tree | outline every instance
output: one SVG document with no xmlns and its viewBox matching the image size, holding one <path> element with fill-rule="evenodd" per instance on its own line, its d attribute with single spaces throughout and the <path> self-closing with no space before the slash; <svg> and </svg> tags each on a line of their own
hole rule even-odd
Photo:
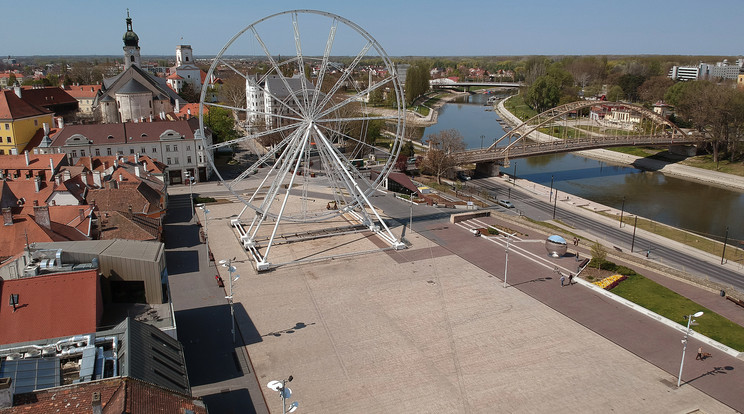
<svg viewBox="0 0 744 414">
<path fill-rule="evenodd" d="M 402 145 L 401 149 L 400 154 L 405 156 L 409 158 L 414 156 L 415 154 L 413 141 L 408 140 Z"/>
<path fill-rule="evenodd" d="M 454 167 L 456 163 L 453 153 L 465 150 L 464 138 L 457 130 L 449 129 L 428 135 L 429 149 L 422 163 L 422 169 L 436 176 L 438 184 L 441 184 L 441 176 Z"/>
<path fill-rule="evenodd" d="M 368 103 L 372 106 L 381 106 L 384 102 L 384 95 L 383 88 L 379 87 L 370 92 L 369 97 L 369 101 Z"/>
<path fill-rule="evenodd" d="M 622 99 L 625 95 L 624 91 L 623 91 L 622 87 L 618 86 L 619 85 L 614 85 L 609 91 L 607 94 L 607 99 L 610 101 L 618 101 Z"/>
<path fill-rule="evenodd" d="M 663 99 L 666 92 L 674 83 L 673 80 L 665 76 L 654 76 L 645 81 L 643 84 L 638 87 L 638 94 L 643 101 L 650 102 L 656 102 Z"/>
<path fill-rule="evenodd" d="M 620 77 L 617 84 L 621 87 L 626 98 L 632 101 L 638 101 L 638 89 L 645 81 L 645 77 L 640 75 L 626 74 Z"/>
<path fill-rule="evenodd" d="M 405 173 L 407 171 L 408 159 L 405 155 L 401 153 L 398 156 L 395 163 L 395 168 L 401 172 Z"/>
<path fill-rule="evenodd" d="M 592 266 L 597 268 L 601 270 L 602 265 L 606 262 L 607 252 L 603 245 L 596 241 L 591 247 L 592 261 Z"/>
<path fill-rule="evenodd" d="M 245 79 L 241 76 L 231 76 L 224 79 L 219 91 L 219 100 L 234 108 L 246 108 L 246 84 Z M 238 118 L 238 111 L 233 110 L 233 117 L 237 122 Z M 252 114 L 247 114 L 248 118 L 250 118 Z"/>
<path fill-rule="evenodd" d="M 210 107 L 206 117 L 205 123 L 208 128 L 212 131 L 214 143 L 217 143 L 232 140 L 237 138 L 238 134 L 235 128 L 235 122 L 229 110 L 221 107 Z"/>
<path fill-rule="evenodd" d="M 187 82 L 183 84 L 183 85 L 179 96 L 188 102 L 194 103 L 195 102 L 199 102 L 200 96 L 198 92 L 194 88 L 191 83 Z"/>
<path fill-rule="evenodd" d="M 545 75 L 535 80 L 529 88 L 525 97 L 528 104 L 538 112 L 542 112 L 557 105 L 561 97 L 561 89 L 559 84 L 553 77 Z"/>
<path fill-rule="evenodd" d="M 426 93 L 429 89 L 430 85 L 429 86 L 430 74 L 428 68 L 423 62 L 417 62 L 409 68 L 406 75 L 405 92 L 405 97 L 407 105 L 412 105 L 415 100 Z"/>
</svg>

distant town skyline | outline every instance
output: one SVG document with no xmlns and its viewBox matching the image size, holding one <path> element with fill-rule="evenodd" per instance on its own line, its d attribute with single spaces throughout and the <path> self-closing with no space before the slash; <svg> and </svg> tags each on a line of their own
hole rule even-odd
<svg viewBox="0 0 744 414">
<path fill-rule="evenodd" d="M 739 0 L 714 0 L 707 2 L 679 0 L 674 3 L 632 0 L 620 3 L 583 0 L 560 2 L 549 0 L 481 2 L 460 4 L 438 0 L 355 2 L 336 0 L 309 3 L 295 0 L 253 3 L 231 0 L 212 4 L 187 0 L 177 4 L 136 0 L 125 2 L 100 2 L 89 0 L 66 3 L 38 0 L 33 7 L 44 14 L 23 10 L 7 14 L 3 22 L 4 41 L 0 43 L 0 56 L 69 55 L 120 55 L 128 7 L 133 21 L 133 29 L 139 36 L 142 55 L 174 55 L 177 44 L 191 44 L 195 55 L 215 55 L 237 33 L 254 22 L 274 13 L 296 9 L 316 9 L 336 14 L 357 24 L 373 36 L 391 56 L 498 56 L 521 55 L 686 55 L 741 56 L 744 52 L 737 29 L 744 17 L 744 8 Z"/>
</svg>

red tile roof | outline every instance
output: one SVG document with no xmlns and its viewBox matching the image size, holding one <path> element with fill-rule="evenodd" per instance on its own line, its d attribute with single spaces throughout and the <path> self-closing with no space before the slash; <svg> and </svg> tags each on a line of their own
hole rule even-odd
<svg viewBox="0 0 744 414">
<path fill-rule="evenodd" d="M 176 73 L 173 73 L 168 76 L 167 75 L 167 79 L 185 79 Z"/>
<path fill-rule="evenodd" d="M 44 108 L 33 105 L 25 99 L 21 99 L 15 94 L 14 90 L 0 90 L 0 119 L 5 120 L 13 120 L 49 114 L 52 114 L 52 112 Z"/>
<path fill-rule="evenodd" d="M 15 312 L 10 305 L 0 306 L 0 344 L 23 342 L 95 332 L 103 310 L 98 270 L 94 269 L 82 271 L 47 275 L 18 279 L 0 280 L 0 297 L 9 298 L 11 294 L 19 294 L 19 303 Z"/>
<path fill-rule="evenodd" d="M 120 182 L 119 188 L 113 188 L 91 189 L 88 193 L 87 199 L 90 204 L 94 203 L 100 211 L 113 211 L 128 212 L 130 207 L 132 213 L 147 214 L 155 213 L 163 209 L 160 205 L 160 195 L 146 184 L 138 180 L 133 183 L 125 181 Z M 118 177 L 115 172 L 114 178 L 118 181 Z"/>
<path fill-rule="evenodd" d="M 102 410 L 103 414 L 161 414 L 165 413 L 184 414 L 189 410 L 195 414 L 208 414 L 204 404 L 200 399 L 161 388 L 137 379 L 128 377 L 120 377 L 63 386 L 14 396 L 13 407 L 3 409 L 3 414 L 45 414 L 49 413 L 66 414 L 92 413 L 92 396 L 94 392 L 100 393 Z"/>
<path fill-rule="evenodd" d="M 23 87 L 21 93 L 22 99 L 34 105 L 39 107 L 48 108 L 54 106 L 68 104 L 73 104 L 77 105 L 77 100 L 61 88 L 54 86 L 48 87 Z"/>
<path fill-rule="evenodd" d="M 161 235 L 160 220 L 126 212 L 110 211 L 112 212 L 101 212 L 101 227 L 100 240 L 109 240 L 120 239 L 150 241 L 159 241 Z"/>
<path fill-rule="evenodd" d="M 35 222 L 34 207 L 27 204 L 24 209 L 13 208 L 13 225 L 3 226 L 0 232 L 0 257 L 13 256 L 23 251 L 26 245 L 26 239 L 29 243 L 41 242 L 89 240 L 87 234 L 90 230 L 90 218 L 91 206 L 48 206 L 50 221 L 49 229 Z M 85 219 L 79 220 L 79 212 L 80 208 L 84 209 Z"/>
<path fill-rule="evenodd" d="M 65 86 L 64 89 L 69 95 L 77 99 L 88 99 L 95 98 L 98 92 L 101 88 L 100 84 L 96 85 L 73 85 Z"/>
<path fill-rule="evenodd" d="M 155 142 L 159 142 L 161 134 L 168 130 L 173 130 L 183 136 L 185 140 L 194 140 L 194 132 L 199 128 L 198 119 L 189 121 L 180 120 L 172 121 L 141 122 L 137 123 L 129 122 L 125 123 L 70 125 L 66 126 L 51 138 L 53 147 L 63 146 L 68 138 L 75 134 L 80 134 L 92 141 L 92 145 Z"/>
<path fill-rule="evenodd" d="M 66 154 L 35 154 L 29 153 L 29 164 L 26 166 L 25 156 L 24 154 L 18 155 L 0 155 L 0 168 L 6 171 L 15 169 L 23 171 L 33 170 L 34 171 L 50 169 L 50 158 L 55 166 L 55 171 L 59 171 L 60 166 L 67 165 Z M 52 179 L 50 174 L 46 174 L 47 181 Z"/>
</svg>

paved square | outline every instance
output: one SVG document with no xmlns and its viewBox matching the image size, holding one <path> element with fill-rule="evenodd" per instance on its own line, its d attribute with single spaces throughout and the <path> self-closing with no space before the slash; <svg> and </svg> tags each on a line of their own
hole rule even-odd
<svg viewBox="0 0 744 414">
<path fill-rule="evenodd" d="M 413 246 L 404 252 L 382 252 L 299 265 L 282 266 L 273 271 L 256 274 L 229 225 L 229 216 L 240 213 L 241 204 L 210 205 L 209 240 L 216 259 L 237 256 L 240 279 L 235 285 L 236 316 L 242 332 L 258 332 L 259 337 L 247 346 L 260 383 L 293 375 L 291 401 L 298 400 L 304 413 L 484 412 L 654 412 L 687 413 L 698 409 L 709 413 L 735 412 L 691 386 L 674 389 L 675 378 L 516 289 L 503 289 L 501 281 L 416 233 L 406 236 Z M 275 247 L 278 259 L 308 257 L 318 249 L 373 250 L 376 244 L 362 234 L 353 234 Z M 263 387 L 271 412 L 282 412 L 278 394 Z M 492 258 L 503 265 L 503 256 Z"/>
</svg>

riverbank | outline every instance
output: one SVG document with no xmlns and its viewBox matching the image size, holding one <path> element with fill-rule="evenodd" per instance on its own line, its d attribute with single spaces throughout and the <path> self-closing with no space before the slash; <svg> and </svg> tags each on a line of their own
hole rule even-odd
<svg viewBox="0 0 744 414">
<path fill-rule="evenodd" d="M 604 149 L 577 151 L 578 155 L 620 165 L 627 165 L 647 171 L 657 171 L 667 175 L 683 179 L 695 181 L 731 190 L 744 192 L 744 177 L 713 171 L 677 164 L 649 158 L 631 155 Z M 520 119 L 505 108 L 504 103 L 506 98 L 493 107 L 502 119 L 513 127 L 522 123 Z M 536 131 L 530 134 L 530 138 L 542 142 L 551 141 L 559 139 L 549 135 Z"/>
</svg>

